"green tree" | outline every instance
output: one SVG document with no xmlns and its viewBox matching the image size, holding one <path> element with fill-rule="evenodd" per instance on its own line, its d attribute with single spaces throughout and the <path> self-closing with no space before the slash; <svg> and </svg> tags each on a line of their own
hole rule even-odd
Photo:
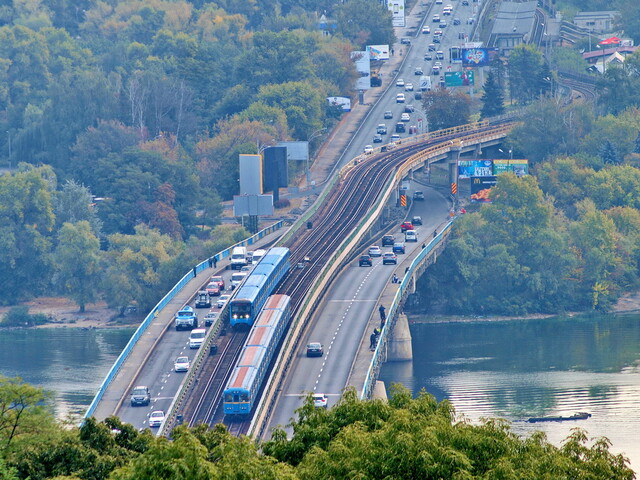
<svg viewBox="0 0 640 480">
<path fill-rule="evenodd" d="M 468 96 L 461 92 L 451 93 L 447 90 L 439 90 L 430 91 L 426 93 L 422 101 L 429 123 L 429 129 L 432 131 L 469 123 L 471 111 L 471 101 Z"/>
<path fill-rule="evenodd" d="M 615 165 L 619 164 L 621 160 L 616 147 L 610 140 L 606 140 L 603 144 L 600 150 L 599 154 L 602 159 L 603 163 Z"/>
<path fill-rule="evenodd" d="M 503 114 L 505 110 L 504 105 L 504 96 L 503 89 L 494 71 L 490 70 L 484 85 L 484 91 L 481 100 L 483 104 L 481 111 L 481 118 L 486 118 Z"/>
<path fill-rule="evenodd" d="M 508 67 L 511 98 L 522 104 L 528 104 L 536 98 L 545 93 L 550 86 L 544 80 L 548 75 L 548 67 L 545 67 L 545 62 L 541 52 L 535 46 L 527 44 L 520 44 L 514 48 L 509 57 Z"/>
<path fill-rule="evenodd" d="M 334 16 L 338 23 L 337 30 L 346 38 L 350 40 L 353 44 L 358 46 L 360 50 L 364 50 L 366 45 L 387 44 L 394 44 L 396 40 L 391 20 L 391 14 L 386 5 L 376 2 L 371 3 L 366 0 L 347 0 L 338 4 Z"/>
<path fill-rule="evenodd" d="M 93 232 L 88 221 L 84 220 L 76 223 L 64 223 L 58 234 L 58 244 L 54 252 L 53 260 L 56 267 L 55 282 L 64 294 L 69 295 L 79 307 L 80 312 L 84 312 L 87 303 L 96 302 L 99 284 L 100 242 Z"/>
<path fill-rule="evenodd" d="M 56 224 L 58 228 L 66 222 L 75 223 L 84 220 L 90 223 L 94 235 L 99 236 L 102 228 L 101 223 L 96 214 L 95 208 L 95 204 L 89 189 L 72 180 L 67 180 L 60 191 L 56 192 L 53 198 L 54 209 L 56 220 Z"/>
</svg>

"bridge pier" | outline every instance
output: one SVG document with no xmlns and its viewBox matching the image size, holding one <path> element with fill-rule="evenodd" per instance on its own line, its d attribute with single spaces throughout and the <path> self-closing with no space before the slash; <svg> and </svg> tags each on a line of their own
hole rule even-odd
<svg viewBox="0 0 640 480">
<path fill-rule="evenodd" d="M 404 313 L 400 313 L 395 322 L 391 337 L 388 343 L 387 354 L 387 361 L 391 361 L 395 362 L 402 361 L 410 361 L 413 359 L 412 348 L 412 340 L 407 317 Z"/>
<path fill-rule="evenodd" d="M 383 381 L 377 380 L 374 386 L 372 397 L 373 399 L 377 399 L 388 400 L 388 396 L 387 394 L 385 385 Z"/>
</svg>

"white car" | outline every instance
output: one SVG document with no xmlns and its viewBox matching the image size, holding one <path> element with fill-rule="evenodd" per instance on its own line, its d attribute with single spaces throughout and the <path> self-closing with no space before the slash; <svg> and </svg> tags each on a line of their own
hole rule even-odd
<svg viewBox="0 0 640 480">
<path fill-rule="evenodd" d="M 403 93 L 398 93 L 396 96 L 396 103 L 405 103 L 405 94 Z"/>
<path fill-rule="evenodd" d="M 218 308 L 222 308 L 226 305 L 229 300 L 231 296 L 229 295 L 221 295 L 218 300 L 216 304 L 217 309 Z"/>
<path fill-rule="evenodd" d="M 404 122 L 408 122 L 410 121 L 410 117 L 409 113 L 402 113 L 401 116 L 401 121 Z"/>
<path fill-rule="evenodd" d="M 185 356 L 182 356 L 177 358 L 174 364 L 174 368 L 175 372 L 186 372 L 189 370 L 190 366 L 190 362 L 189 358 Z"/>
<path fill-rule="evenodd" d="M 374 245 L 370 247 L 368 251 L 369 256 L 374 257 L 378 257 L 382 256 L 382 252 L 380 247 L 376 245 Z"/>
<path fill-rule="evenodd" d="M 413 91 L 414 89 L 414 87 L 412 83 L 406 83 L 405 87 L 405 91 Z"/>
<path fill-rule="evenodd" d="M 405 85 L 404 79 L 400 78 L 396 81 L 396 86 L 399 87 L 404 87 Z"/>
<path fill-rule="evenodd" d="M 149 421 L 148 423 L 150 427 L 160 427 L 164 421 L 165 419 L 165 414 L 162 410 L 158 410 L 152 412 L 149 417 Z"/>
<path fill-rule="evenodd" d="M 327 403 L 327 397 L 325 394 L 319 393 L 315 393 L 317 394 L 313 394 L 313 397 L 314 407 L 319 408 L 327 408 L 328 404 Z"/>
<path fill-rule="evenodd" d="M 424 26 L 422 29 L 422 34 L 430 34 L 431 32 L 430 27 L 428 26 Z"/>
<path fill-rule="evenodd" d="M 363 150 L 363 153 L 368 155 L 373 153 L 373 146 L 371 145 L 366 145 Z"/>
</svg>

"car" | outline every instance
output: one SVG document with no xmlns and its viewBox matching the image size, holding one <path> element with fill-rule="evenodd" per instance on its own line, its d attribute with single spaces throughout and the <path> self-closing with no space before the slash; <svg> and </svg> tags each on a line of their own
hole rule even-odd
<svg viewBox="0 0 640 480">
<path fill-rule="evenodd" d="M 404 122 L 409 122 L 410 120 L 410 114 L 405 112 L 401 114 L 401 121 Z"/>
<path fill-rule="evenodd" d="M 244 272 L 248 274 L 253 269 L 253 265 L 248 265 L 240 268 L 240 272 Z"/>
<path fill-rule="evenodd" d="M 176 359 L 174 363 L 174 368 L 175 372 L 186 372 L 189 370 L 190 366 L 190 361 L 188 357 L 186 356 L 181 356 Z"/>
<path fill-rule="evenodd" d="M 441 20 L 443 21 L 440 21 L 439 26 L 441 28 L 446 28 L 447 26 L 447 22 L 445 20 Z"/>
<path fill-rule="evenodd" d="M 428 49 L 429 53 L 431 51 L 436 51 L 436 45 L 432 43 L 428 45 Z"/>
<path fill-rule="evenodd" d="M 376 133 L 383 135 L 387 134 L 387 128 L 386 124 L 383 123 L 378 125 L 376 129 Z"/>
<path fill-rule="evenodd" d="M 413 199 L 416 200 L 420 201 L 424 201 L 425 197 L 424 196 L 424 192 L 420 191 L 415 191 L 413 195 Z"/>
<path fill-rule="evenodd" d="M 210 308 L 211 306 L 211 299 L 210 295 L 207 290 L 202 290 L 197 293 L 196 297 L 195 306 L 197 308 Z"/>
<path fill-rule="evenodd" d="M 443 10 L 442 15 L 445 16 L 450 16 L 451 14 L 451 10 L 450 10 L 446 8 L 444 9 Z"/>
<path fill-rule="evenodd" d="M 422 67 L 418 67 L 414 69 L 414 74 L 418 76 L 423 75 L 424 71 L 423 71 Z"/>
<path fill-rule="evenodd" d="M 406 131 L 404 123 L 403 124 L 402 121 L 396 124 L 395 131 L 398 133 L 403 133 Z"/>
<path fill-rule="evenodd" d="M 363 150 L 363 153 L 367 155 L 372 154 L 373 152 L 373 146 L 371 145 L 366 145 Z"/>
<path fill-rule="evenodd" d="M 416 100 L 422 100 L 423 96 L 422 92 L 421 91 L 417 91 L 416 93 L 415 91 L 414 98 Z"/>
<path fill-rule="evenodd" d="M 214 282 L 218 284 L 220 288 L 221 292 L 223 290 L 225 290 L 225 282 L 223 277 L 218 275 L 214 275 L 213 277 L 212 275 L 209 281 L 210 282 Z"/>
<path fill-rule="evenodd" d="M 231 297 L 231 295 L 221 295 L 218 300 L 216 304 L 216 307 L 219 308 L 223 308 L 227 303 Z"/>
<path fill-rule="evenodd" d="M 438 14 L 434 14 L 436 15 L 433 15 L 432 20 L 433 23 L 439 23 L 440 21 L 440 16 Z"/>
<path fill-rule="evenodd" d="M 393 117 L 393 112 L 391 111 L 385 111 L 384 114 L 384 118 L 387 119 L 392 119 Z"/>
<path fill-rule="evenodd" d="M 473 24 L 475 20 L 474 17 L 469 17 L 467 20 L 467 24 Z"/>
<path fill-rule="evenodd" d="M 400 254 L 404 254 L 405 252 L 405 246 L 404 242 L 395 242 L 392 248 L 393 253 Z"/>
<path fill-rule="evenodd" d="M 405 104 L 404 111 L 407 113 L 411 113 L 415 112 L 415 107 L 411 104 L 407 104 L 406 106 Z"/>
<path fill-rule="evenodd" d="M 165 415 L 164 411 L 160 410 L 156 410 L 151 413 L 149 417 L 149 422 L 148 420 L 149 427 L 160 427 L 165 420 Z"/>
<path fill-rule="evenodd" d="M 438 66 L 438 67 L 442 68 L 442 62 L 438 61 L 436 61 L 435 63 L 434 61 L 434 66 Z"/>
<path fill-rule="evenodd" d="M 381 242 L 383 247 L 386 246 L 391 246 L 395 243 L 395 239 L 393 235 L 384 235 Z"/>
<path fill-rule="evenodd" d="M 432 68 L 432 75 L 439 75 L 440 71 L 440 67 L 434 65 Z"/>
<path fill-rule="evenodd" d="M 457 25 L 456 26 L 461 24 L 461 22 L 459 18 L 454 18 L 453 23 L 453 25 Z"/>
<path fill-rule="evenodd" d="M 214 282 L 209 282 L 205 288 L 205 291 L 211 296 L 217 296 L 221 294 L 219 284 Z"/>
<path fill-rule="evenodd" d="M 406 45 L 410 45 L 411 43 L 411 39 L 406 37 L 402 37 L 400 42 L 401 44 Z"/>
<path fill-rule="evenodd" d="M 440 44 L 441 42 L 441 36 L 434 36 L 433 38 L 433 42 L 437 44 Z"/>
<path fill-rule="evenodd" d="M 404 93 L 398 93 L 396 96 L 396 103 L 404 103 L 405 101 L 405 97 Z"/>
<path fill-rule="evenodd" d="M 373 143 L 381 143 L 383 142 L 383 138 L 380 134 L 376 134 L 372 139 Z"/>
<path fill-rule="evenodd" d="M 423 225 L 423 222 L 421 216 L 413 216 L 412 221 L 413 224 L 416 225 Z"/>
<path fill-rule="evenodd" d="M 405 91 L 413 91 L 414 89 L 414 88 L 413 84 L 409 82 L 410 83 L 406 83 L 405 87 Z"/>
<path fill-rule="evenodd" d="M 444 60 L 444 51 L 440 50 L 437 50 L 435 56 L 437 61 L 438 60 Z"/>
<path fill-rule="evenodd" d="M 410 125 L 408 133 L 410 134 L 414 134 L 418 133 L 418 129 L 416 125 Z"/>
<path fill-rule="evenodd" d="M 431 32 L 431 30 L 429 26 L 424 26 L 422 29 L 422 34 L 430 34 Z"/>
<path fill-rule="evenodd" d="M 434 35 L 435 36 L 441 37 L 443 35 L 443 31 L 441 30 L 435 30 Z"/>
<path fill-rule="evenodd" d="M 370 256 L 368 255 L 361 255 L 359 259 L 359 265 L 360 267 L 367 266 L 371 267 L 372 265 L 372 260 Z"/>
<path fill-rule="evenodd" d="M 327 408 L 328 404 L 327 403 L 327 396 L 324 394 L 320 393 L 316 393 L 314 394 L 313 395 L 313 399 L 314 407 L 319 408 Z"/>
<path fill-rule="evenodd" d="M 443 0 L 435 0 L 435 4 L 437 5 L 441 5 L 443 2 Z"/>
<path fill-rule="evenodd" d="M 398 87 L 404 87 L 405 85 L 404 79 L 400 78 L 398 80 L 397 78 L 396 85 Z"/>
<path fill-rule="evenodd" d="M 206 314 L 204 318 L 205 326 L 210 326 L 216 321 L 220 314 L 219 313 L 212 310 Z"/>
<path fill-rule="evenodd" d="M 376 245 L 373 245 L 369 248 L 368 253 L 370 257 L 378 257 L 382 256 L 382 252 L 380 247 Z"/>
<path fill-rule="evenodd" d="M 433 58 L 432 54 L 427 52 L 424 56 L 424 60 L 429 61 L 433 60 Z M 434 44 L 434 49 L 435 51 L 435 47 L 436 48 Z"/>
<path fill-rule="evenodd" d="M 400 227 L 402 233 L 406 232 L 408 230 L 413 230 L 414 226 L 413 225 L 410 221 L 406 221 L 402 223 Z"/>
<path fill-rule="evenodd" d="M 412 229 L 410 230 L 405 231 L 405 241 L 408 242 L 417 242 L 418 240 L 418 235 L 416 231 Z"/>
<path fill-rule="evenodd" d="M 395 147 L 395 142 L 399 141 L 401 137 L 400 136 L 399 134 L 395 133 L 390 136 L 392 137 L 390 137 L 393 143 L 392 143 Z M 401 125 L 403 125 L 402 123 Z"/>
<path fill-rule="evenodd" d="M 462 0 L 461 5 L 464 6 L 469 6 L 469 4 L 468 0 Z"/>
<path fill-rule="evenodd" d="M 397 264 L 397 257 L 395 253 L 391 252 L 385 252 L 383 256 L 383 262 L 382 260 L 383 265 L 390 264 Z"/>
<path fill-rule="evenodd" d="M 306 347 L 306 356 L 309 357 L 322 357 L 323 355 L 323 346 L 321 343 L 317 342 L 310 342 Z"/>
<path fill-rule="evenodd" d="M 140 385 L 134 387 L 132 391 L 130 400 L 131 406 L 137 406 L 139 405 L 144 406 L 148 406 L 150 403 L 150 393 L 148 387 Z"/>
</svg>

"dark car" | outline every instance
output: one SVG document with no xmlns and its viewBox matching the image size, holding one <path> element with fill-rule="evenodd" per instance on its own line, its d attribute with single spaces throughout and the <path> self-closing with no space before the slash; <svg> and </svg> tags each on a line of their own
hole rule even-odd
<svg viewBox="0 0 640 480">
<path fill-rule="evenodd" d="M 423 222 L 421 216 L 413 216 L 412 221 L 413 224 L 416 225 L 423 225 Z"/>
<path fill-rule="evenodd" d="M 405 37 L 403 37 L 400 42 L 401 44 L 405 45 L 409 45 L 411 44 L 411 40 L 409 38 Z"/>
<path fill-rule="evenodd" d="M 460 25 L 461 23 L 460 19 L 458 18 L 454 18 L 453 23 L 453 25 Z"/>
<path fill-rule="evenodd" d="M 413 230 L 414 228 L 413 224 L 411 222 L 407 221 L 403 222 L 400 227 L 402 233 L 403 233 L 408 230 Z"/>
<path fill-rule="evenodd" d="M 415 100 L 422 100 L 423 97 L 422 92 L 415 92 L 414 96 Z"/>
<path fill-rule="evenodd" d="M 400 254 L 404 254 L 405 252 L 405 246 L 404 242 L 395 242 L 392 249 L 393 253 Z"/>
<path fill-rule="evenodd" d="M 414 106 L 410 104 L 406 104 L 404 108 L 405 113 L 413 113 L 415 112 L 415 108 Z"/>
<path fill-rule="evenodd" d="M 370 256 L 368 255 L 361 255 L 359 261 L 359 265 L 360 267 L 365 266 L 372 266 L 372 260 Z"/>
<path fill-rule="evenodd" d="M 461 5 L 464 6 L 469 6 L 469 4 L 468 0 L 462 0 Z"/>
<path fill-rule="evenodd" d="M 378 87 L 382 86 L 382 80 L 380 77 L 376 76 L 371 76 L 370 81 L 372 87 Z"/>
<path fill-rule="evenodd" d="M 395 129 L 396 133 L 403 133 L 406 131 L 405 124 L 401 122 L 398 122 L 396 125 Z"/>
<path fill-rule="evenodd" d="M 131 406 L 138 406 L 136 405 L 148 406 L 150 403 L 150 395 L 148 387 L 144 386 L 137 386 L 132 390 L 131 397 Z"/>
<path fill-rule="evenodd" d="M 395 242 L 394 236 L 392 235 L 384 235 L 382 238 L 382 246 L 393 246 L 393 245 Z"/>
<path fill-rule="evenodd" d="M 382 260 L 383 265 L 388 264 L 397 264 L 397 257 L 395 253 L 390 252 L 386 252 L 383 256 L 383 262 Z"/>
<path fill-rule="evenodd" d="M 376 134 L 373 138 L 373 143 L 381 143 L 383 142 L 383 138 L 380 134 Z"/>
<path fill-rule="evenodd" d="M 385 111 L 384 113 L 384 117 L 385 119 L 389 119 L 393 118 L 393 112 L 391 111 Z"/>
<path fill-rule="evenodd" d="M 307 343 L 306 352 L 306 356 L 309 357 L 322 357 L 323 355 L 323 345 L 320 343 L 316 342 L 312 342 L 308 344 Z"/>
</svg>

